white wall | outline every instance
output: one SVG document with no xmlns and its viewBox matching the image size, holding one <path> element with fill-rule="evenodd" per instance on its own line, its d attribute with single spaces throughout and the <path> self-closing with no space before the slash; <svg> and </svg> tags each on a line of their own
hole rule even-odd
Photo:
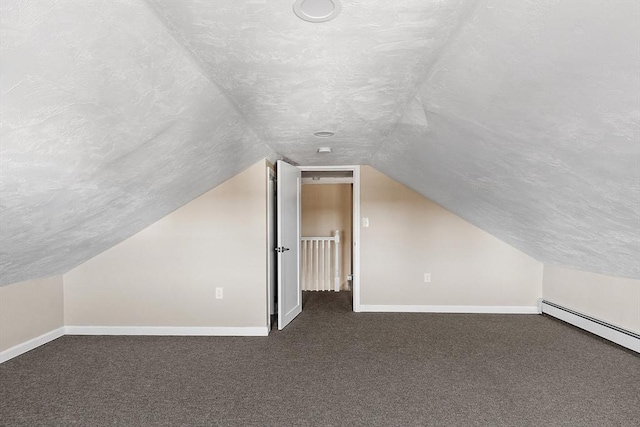
<svg viewBox="0 0 640 427">
<path fill-rule="evenodd" d="M 370 227 L 361 229 L 361 305 L 488 306 L 534 307 L 542 294 L 542 264 L 534 259 L 465 221 L 410 189 L 365 165 L 361 170 L 361 216 L 369 218 Z M 424 272 L 431 273 L 431 284 L 424 283 Z"/>
<path fill-rule="evenodd" d="M 544 299 L 598 319 L 640 334 L 640 280 L 608 276 L 545 264 L 544 269 L 543 292 Z"/>
<path fill-rule="evenodd" d="M 188 204 L 129 239 L 101 254 L 64 275 L 0 287 L 0 352 L 63 326 L 153 326 L 266 327 L 267 315 L 266 274 L 266 218 L 267 194 L 266 161 L 260 161 L 245 171 Z M 372 306 L 460 306 L 533 307 L 540 297 L 633 331 L 640 332 L 640 281 L 606 276 L 548 265 L 541 264 L 372 168 L 364 165 L 361 169 L 361 217 L 369 217 L 370 227 L 361 229 L 361 304 Z M 224 287 L 224 299 L 215 299 L 215 287 Z M 426 285 L 422 279 L 425 272 L 431 273 L 432 282 Z"/>
<path fill-rule="evenodd" d="M 64 323 L 63 286 L 62 276 L 54 276 L 48 278 L 17 283 L 0 288 L 0 352 L 62 327 Z"/>
<path fill-rule="evenodd" d="M 64 275 L 65 321 L 67 326 L 154 326 L 267 327 L 266 248 L 267 244 L 266 213 L 266 162 L 262 160 L 238 175 L 189 203 L 141 232 L 83 264 Z M 215 287 L 224 288 L 224 299 L 215 299 Z"/>
</svg>

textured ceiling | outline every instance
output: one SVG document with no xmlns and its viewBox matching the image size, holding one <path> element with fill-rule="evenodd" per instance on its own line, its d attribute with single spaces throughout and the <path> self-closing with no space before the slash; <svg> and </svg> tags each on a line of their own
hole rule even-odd
<svg viewBox="0 0 640 427">
<path fill-rule="evenodd" d="M 1 134 L 0 183 L 1 278 L 4 284 L 64 272 L 128 237 L 270 153 L 223 93 L 203 75 L 145 4 L 139 1 L 33 0 L 23 1 L 1 0 L 0 5 L 1 72 L 0 93 Z"/>
<path fill-rule="evenodd" d="M 379 0 L 344 1 L 341 15 L 333 21 L 314 25 L 293 15 L 292 0 L 260 1 L 148 0 L 177 41 L 187 49 L 206 75 L 225 92 L 260 136 L 277 152 L 298 163 L 310 165 L 326 162 L 326 158 L 316 155 L 317 147 L 325 142 L 313 136 L 313 132 L 328 130 L 336 133 L 331 142 L 334 154 L 332 162 L 347 164 L 368 163 L 371 154 L 383 141 L 393 127 L 407 100 L 412 98 L 427 69 L 468 17 L 476 2 L 465 0 L 430 1 L 420 0 L 405 0 L 398 2 Z"/>
<path fill-rule="evenodd" d="M 129 236 L 265 156 L 280 155 L 300 164 L 370 164 L 539 260 L 605 274 L 640 278 L 640 3 L 634 0 L 515 1 L 421 0 L 343 0 L 342 14 L 332 21 L 317 25 L 297 19 L 291 10 L 292 0 L 109 0 L 1 0 L 0 5 L 0 275 L 3 284 L 64 272 Z M 337 132 L 330 140 L 320 140 L 311 134 L 322 129 Z M 334 153 L 326 157 L 314 153 L 319 145 L 331 145 Z"/>
<path fill-rule="evenodd" d="M 413 188 L 466 219 L 539 260 L 609 275 L 640 277 L 640 1 L 563 0 L 559 1 L 485 1 L 433 66 L 394 131 L 371 162 L 375 167 Z"/>
</svg>

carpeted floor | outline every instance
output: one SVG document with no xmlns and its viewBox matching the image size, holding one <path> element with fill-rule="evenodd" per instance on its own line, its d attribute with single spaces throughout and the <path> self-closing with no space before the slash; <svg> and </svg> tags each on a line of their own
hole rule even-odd
<svg viewBox="0 0 640 427">
<path fill-rule="evenodd" d="M 637 426 L 640 419 L 640 356 L 548 317 L 536 315 L 393 314 L 353 313 L 348 293 L 305 293 L 304 312 L 282 332 L 273 331 L 269 337 L 242 338 L 220 337 L 94 337 L 66 336 L 0 365 L 0 425 L 93 425 L 372 426 L 472 426 Z"/>
</svg>

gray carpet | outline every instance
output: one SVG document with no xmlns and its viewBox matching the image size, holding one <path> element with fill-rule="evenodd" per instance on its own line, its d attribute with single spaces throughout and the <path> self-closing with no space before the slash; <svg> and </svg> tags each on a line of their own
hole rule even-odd
<svg viewBox="0 0 640 427">
<path fill-rule="evenodd" d="M 66 336 L 0 365 L 0 425 L 110 425 L 355 426 L 479 426 L 637 426 L 640 419 L 640 359 L 637 355 L 549 317 L 533 315 L 398 314 L 351 313 L 348 293 L 305 293 L 304 311 L 284 332 L 273 331 L 269 337 L 243 338 L 219 337 L 92 337 Z"/>
</svg>

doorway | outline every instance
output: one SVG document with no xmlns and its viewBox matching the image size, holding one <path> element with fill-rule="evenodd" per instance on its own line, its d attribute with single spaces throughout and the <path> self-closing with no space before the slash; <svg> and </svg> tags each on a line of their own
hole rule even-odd
<svg viewBox="0 0 640 427">
<path fill-rule="evenodd" d="M 345 202 L 351 205 L 347 207 L 350 212 L 350 226 L 344 228 L 345 236 L 340 236 L 350 240 L 348 250 L 344 249 L 347 261 L 341 263 L 341 270 L 340 289 L 345 290 L 349 286 L 353 297 L 352 308 L 354 312 L 360 312 L 360 229 L 359 225 L 360 209 L 360 166 L 298 166 L 302 173 L 302 183 L 303 187 L 311 186 L 325 184 L 343 186 L 343 191 L 328 191 L 334 195 L 328 197 L 340 197 L 346 198 Z M 345 185 L 350 194 L 345 197 Z M 325 230 L 324 235 L 329 233 Z"/>
<path fill-rule="evenodd" d="M 276 199 L 275 230 L 276 240 L 275 247 L 270 245 L 269 250 L 275 252 L 277 260 L 277 285 L 275 294 L 269 295 L 269 301 L 274 300 L 277 313 L 278 329 L 282 329 L 302 311 L 301 260 L 301 212 L 302 174 L 305 173 L 305 179 L 316 180 L 329 179 L 336 183 L 342 180 L 347 180 L 351 188 L 351 235 L 350 252 L 352 307 L 354 312 L 360 312 L 360 232 L 359 228 L 360 206 L 360 171 L 358 166 L 294 166 L 279 160 L 276 165 Z"/>
<path fill-rule="evenodd" d="M 301 176 L 301 278 L 303 291 L 351 291 L 353 271 L 352 253 L 353 193 L 353 173 L 349 171 L 302 171 Z"/>
</svg>

